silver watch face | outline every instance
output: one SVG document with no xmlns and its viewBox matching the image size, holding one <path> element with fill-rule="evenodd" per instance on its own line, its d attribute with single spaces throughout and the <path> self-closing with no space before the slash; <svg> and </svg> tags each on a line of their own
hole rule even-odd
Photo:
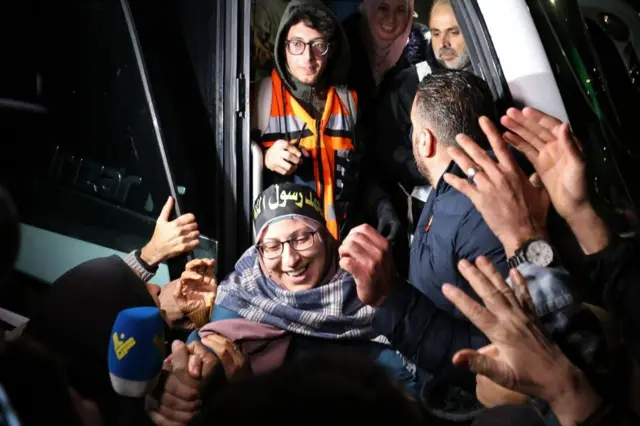
<svg viewBox="0 0 640 426">
<path fill-rule="evenodd" d="M 535 240 L 528 244 L 525 254 L 527 261 L 536 265 L 543 267 L 549 266 L 553 262 L 554 258 L 554 253 L 552 247 L 546 241 L 540 240 Z"/>
</svg>

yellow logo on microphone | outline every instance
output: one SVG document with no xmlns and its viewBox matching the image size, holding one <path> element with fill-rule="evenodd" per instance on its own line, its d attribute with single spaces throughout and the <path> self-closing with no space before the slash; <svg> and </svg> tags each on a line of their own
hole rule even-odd
<svg viewBox="0 0 640 426">
<path fill-rule="evenodd" d="M 125 336 L 123 332 L 118 338 L 118 333 L 114 331 L 113 335 L 114 349 L 116 356 L 118 360 L 122 360 L 135 345 L 136 343 L 135 338 L 131 337 L 125 340 Z"/>
</svg>

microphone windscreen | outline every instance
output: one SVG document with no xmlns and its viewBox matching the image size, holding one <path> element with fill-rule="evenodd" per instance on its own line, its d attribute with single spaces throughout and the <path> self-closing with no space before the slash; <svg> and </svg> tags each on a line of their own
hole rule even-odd
<svg viewBox="0 0 640 426">
<path fill-rule="evenodd" d="M 164 320 L 159 309 L 154 307 L 137 307 L 123 310 L 118 314 L 112 329 L 108 352 L 108 365 L 112 386 L 118 395 L 133 397 L 140 397 L 144 396 L 150 385 L 161 371 L 165 355 L 164 346 Z"/>
</svg>

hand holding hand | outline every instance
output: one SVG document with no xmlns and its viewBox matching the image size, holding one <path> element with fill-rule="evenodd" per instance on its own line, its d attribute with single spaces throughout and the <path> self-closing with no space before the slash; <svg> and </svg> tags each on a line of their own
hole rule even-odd
<svg viewBox="0 0 640 426">
<path fill-rule="evenodd" d="M 203 344 L 214 352 L 222 365 L 226 378 L 228 382 L 244 377 L 250 374 L 249 366 L 247 358 L 240 348 L 233 344 L 230 340 L 223 336 L 216 334 L 211 334 L 202 339 Z"/>
<path fill-rule="evenodd" d="M 181 216 L 172 221 L 168 221 L 174 206 L 174 201 L 172 197 L 169 197 L 157 219 L 153 235 L 150 241 L 141 250 L 141 258 L 147 263 L 152 266 L 187 252 L 199 246 L 199 242 L 198 238 L 200 235 L 195 216 L 189 213 Z"/>
<path fill-rule="evenodd" d="M 218 363 L 216 356 L 208 351 L 203 345 L 197 342 L 193 342 L 187 345 L 179 341 L 174 341 L 172 345 L 172 353 L 166 364 L 166 369 L 171 371 L 168 377 L 160 400 L 158 409 L 151 413 L 152 422 L 159 426 L 172 426 L 187 425 L 198 412 L 201 405 L 200 391 L 210 380 Z"/>
</svg>

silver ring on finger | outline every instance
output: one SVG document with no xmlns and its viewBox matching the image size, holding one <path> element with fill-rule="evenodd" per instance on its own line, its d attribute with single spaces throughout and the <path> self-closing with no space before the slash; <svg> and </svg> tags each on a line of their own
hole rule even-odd
<svg viewBox="0 0 640 426">
<path fill-rule="evenodd" d="M 474 177 L 482 170 L 478 167 L 479 168 L 473 167 L 471 167 L 467 169 L 466 174 L 469 179 L 473 181 Z"/>
</svg>

